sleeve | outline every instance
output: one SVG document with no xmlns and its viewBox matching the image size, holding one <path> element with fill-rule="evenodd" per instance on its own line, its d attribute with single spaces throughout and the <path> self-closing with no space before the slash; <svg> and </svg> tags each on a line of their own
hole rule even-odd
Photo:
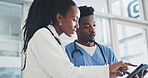
<svg viewBox="0 0 148 78">
<path fill-rule="evenodd" d="M 112 49 L 108 48 L 109 54 L 109 58 L 108 59 L 111 65 L 117 63 L 118 61 Z"/>
<path fill-rule="evenodd" d="M 100 66 L 88 66 L 74 67 L 74 65 L 65 57 L 66 53 L 64 53 L 64 51 L 61 47 L 52 36 L 48 30 L 42 30 L 44 31 L 39 31 L 35 34 L 30 43 L 30 48 L 31 48 L 33 53 L 37 60 L 40 65 L 45 72 L 46 73 L 54 78 L 109 78 L 109 67 L 108 65 Z"/>
<path fill-rule="evenodd" d="M 67 54 L 69 59 L 72 64 L 73 62 L 73 60 L 71 54 L 72 56 L 72 52 L 74 47 L 72 47 L 72 43 L 71 43 L 65 46 L 66 55 Z"/>
</svg>

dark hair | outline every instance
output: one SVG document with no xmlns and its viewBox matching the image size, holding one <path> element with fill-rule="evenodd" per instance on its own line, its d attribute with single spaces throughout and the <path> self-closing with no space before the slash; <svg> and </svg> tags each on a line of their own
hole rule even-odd
<svg viewBox="0 0 148 78">
<path fill-rule="evenodd" d="M 26 51 L 28 44 L 28 43 L 36 31 L 41 28 L 46 27 L 47 25 L 55 23 L 56 21 L 55 15 L 58 13 L 64 16 L 65 16 L 67 12 L 68 12 L 71 7 L 71 6 L 75 6 L 76 4 L 71 0 L 34 0 L 29 10 L 28 16 L 26 20 L 26 23 L 23 28 L 24 30 L 24 45 L 22 51 L 22 52 L 26 52 Z"/>
<path fill-rule="evenodd" d="M 94 15 L 94 8 L 93 7 L 81 6 L 79 7 L 80 13 L 80 18 L 83 17 L 91 15 Z"/>
</svg>

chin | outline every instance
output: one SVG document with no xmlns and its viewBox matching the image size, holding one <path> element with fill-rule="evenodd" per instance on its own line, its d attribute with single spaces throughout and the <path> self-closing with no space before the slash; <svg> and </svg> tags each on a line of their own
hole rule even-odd
<svg viewBox="0 0 148 78">
<path fill-rule="evenodd" d="M 68 34 L 64 33 L 69 37 L 75 36 L 75 33 L 66 33 Z"/>
<path fill-rule="evenodd" d="M 72 37 L 72 34 L 66 34 L 68 37 Z"/>
<path fill-rule="evenodd" d="M 90 40 L 87 41 L 93 42 L 96 40 L 94 39 L 92 39 Z"/>
<path fill-rule="evenodd" d="M 72 35 L 68 35 L 68 37 L 72 37 Z"/>
</svg>

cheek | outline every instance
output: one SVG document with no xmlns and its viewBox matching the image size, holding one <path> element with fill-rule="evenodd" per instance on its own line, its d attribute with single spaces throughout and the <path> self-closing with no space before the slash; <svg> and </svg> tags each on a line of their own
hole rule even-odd
<svg viewBox="0 0 148 78">
<path fill-rule="evenodd" d="M 63 26 L 64 24 L 64 30 L 68 31 L 72 31 L 70 30 L 73 29 L 76 23 L 71 20 L 67 20 L 66 22 L 65 20 Z"/>
<path fill-rule="evenodd" d="M 72 27 L 71 23 L 67 23 L 65 24 L 63 29 L 67 32 L 70 32 L 73 27 Z"/>
<path fill-rule="evenodd" d="M 72 24 L 73 28 L 76 24 L 76 21 L 73 21 Z"/>
<path fill-rule="evenodd" d="M 75 25 L 75 22 L 69 21 L 68 26 L 69 29 L 73 29 Z"/>
<path fill-rule="evenodd" d="M 85 36 L 85 32 L 82 32 L 81 30 L 79 31 L 81 36 Z"/>
<path fill-rule="evenodd" d="M 83 30 L 82 34 L 86 37 L 89 36 L 89 32 Z"/>
</svg>

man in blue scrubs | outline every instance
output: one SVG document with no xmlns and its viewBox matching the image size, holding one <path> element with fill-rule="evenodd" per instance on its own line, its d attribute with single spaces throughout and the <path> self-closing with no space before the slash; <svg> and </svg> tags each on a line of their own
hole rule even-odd
<svg viewBox="0 0 148 78">
<path fill-rule="evenodd" d="M 79 26 L 79 27 L 77 31 L 77 33 L 78 39 L 71 43 L 67 45 L 66 45 L 65 49 L 68 56 L 71 62 L 75 64 L 74 65 L 79 67 L 80 66 L 86 66 L 99 65 L 110 64 L 110 65 L 113 64 L 117 63 L 118 61 L 115 56 L 113 51 L 109 48 L 108 48 L 105 46 L 98 43 L 97 42 L 96 44 L 94 39 L 96 35 L 95 30 L 95 26 L 96 26 L 95 22 L 94 13 L 94 9 L 92 7 L 82 6 L 80 7 L 79 7 L 81 15 L 80 13 Z"/>
</svg>

